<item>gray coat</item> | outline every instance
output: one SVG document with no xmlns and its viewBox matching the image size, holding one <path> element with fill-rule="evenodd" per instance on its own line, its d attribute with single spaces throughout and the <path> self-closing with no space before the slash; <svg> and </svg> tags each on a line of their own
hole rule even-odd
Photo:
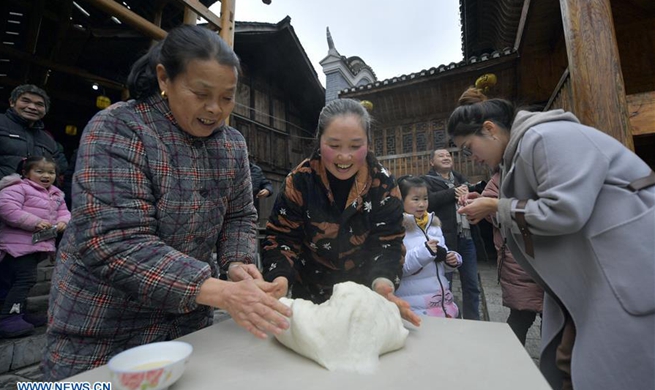
<svg viewBox="0 0 655 390">
<path fill-rule="evenodd" d="M 571 113 L 557 110 L 543 113 L 519 112 L 512 127 L 510 140 L 503 157 L 501 192 L 498 217 L 516 261 L 536 280 L 546 285 L 542 337 L 541 370 L 554 388 L 559 388 L 561 379 L 559 370 L 555 367 L 555 353 L 565 318 L 563 309 L 569 312 L 577 330 L 571 365 L 573 386 L 576 390 L 655 389 L 655 186 L 634 193 L 625 187 L 630 183 L 651 173 L 648 165 L 613 138 L 595 129 L 581 125 Z M 526 255 L 523 241 L 513 217 L 517 200 L 527 200 L 525 217 L 534 243 L 534 257 Z"/>
</svg>

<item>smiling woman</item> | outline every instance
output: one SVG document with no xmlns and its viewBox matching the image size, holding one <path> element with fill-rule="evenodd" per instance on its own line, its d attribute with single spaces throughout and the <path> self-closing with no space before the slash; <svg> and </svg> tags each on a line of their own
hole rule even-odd
<svg viewBox="0 0 655 390">
<path fill-rule="evenodd" d="M 336 99 L 323 108 L 319 117 L 317 133 L 318 146 L 312 156 L 300 164 L 287 178 L 273 208 L 267 227 L 263 258 L 265 279 L 283 287 L 276 292 L 276 296 L 285 296 L 290 288 L 292 298 L 301 298 L 321 303 L 330 298 L 335 284 L 350 281 L 365 285 L 384 296 L 399 307 L 402 316 L 416 325 L 421 321 L 411 310 L 407 304 L 392 293 L 399 284 L 402 271 L 403 247 L 402 204 L 395 180 L 377 161 L 368 148 L 370 136 L 370 116 L 359 102 L 349 99 Z"/>
<path fill-rule="evenodd" d="M 256 212 L 253 205 L 246 142 L 238 131 L 224 124 L 233 107 L 239 64 L 238 56 L 213 32 L 197 26 L 183 26 L 172 30 L 164 40 L 133 65 L 128 81 L 133 100 L 116 104 L 97 114 L 89 123 L 84 131 L 77 157 L 77 170 L 73 179 L 73 220 L 61 244 L 52 281 L 50 316 L 43 368 L 47 380 L 57 380 L 106 363 L 113 355 L 135 346 L 176 338 L 212 324 L 213 306 L 225 309 L 237 323 L 260 338 L 287 329 L 290 310 L 268 294 L 280 287 L 265 282 L 254 265 Z M 230 281 L 218 280 L 218 268 L 210 255 L 217 248 L 219 265 L 229 271 Z"/>
</svg>

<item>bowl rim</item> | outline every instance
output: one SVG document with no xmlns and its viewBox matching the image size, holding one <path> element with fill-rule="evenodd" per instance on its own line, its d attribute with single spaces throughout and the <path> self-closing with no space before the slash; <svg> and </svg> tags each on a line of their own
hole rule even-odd
<svg viewBox="0 0 655 390">
<path fill-rule="evenodd" d="M 193 346 L 188 342 L 173 340 L 165 341 L 149 343 L 133 347 L 122 351 L 114 356 L 108 361 L 107 366 L 110 372 L 121 373 L 135 373 L 146 372 L 154 370 L 153 368 L 140 370 L 130 369 L 123 369 L 115 367 L 116 359 L 129 352 L 132 353 L 136 350 L 141 349 L 148 349 L 158 345 L 165 344 L 169 345 L 171 344 L 175 344 L 188 349 L 183 356 L 171 361 L 169 364 L 156 368 L 158 369 L 168 367 L 185 360 L 193 353 Z"/>
</svg>

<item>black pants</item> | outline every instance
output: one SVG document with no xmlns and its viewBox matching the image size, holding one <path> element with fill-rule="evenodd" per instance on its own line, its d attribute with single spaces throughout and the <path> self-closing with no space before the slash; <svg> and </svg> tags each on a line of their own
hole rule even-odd
<svg viewBox="0 0 655 390">
<path fill-rule="evenodd" d="M 511 309 L 510 314 L 507 320 L 507 323 L 519 339 L 524 346 L 525 344 L 528 330 L 532 325 L 536 318 L 537 313 L 533 311 L 525 310 L 519 310 Z"/>
<path fill-rule="evenodd" d="M 7 253 L 4 258 L 0 263 L 0 277 L 3 281 L 3 284 L 10 286 L 0 313 L 0 319 L 12 314 L 21 314 L 25 313 L 25 303 L 30 289 L 36 284 L 37 278 L 37 264 L 41 261 L 43 253 L 38 252 L 15 258 Z"/>
</svg>

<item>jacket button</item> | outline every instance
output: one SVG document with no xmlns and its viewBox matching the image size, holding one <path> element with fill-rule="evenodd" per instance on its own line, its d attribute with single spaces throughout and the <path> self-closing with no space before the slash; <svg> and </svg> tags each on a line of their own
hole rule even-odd
<svg viewBox="0 0 655 390">
<path fill-rule="evenodd" d="M 201 189 L 203 190 L 199 190 L 201 191 L 199 192 L 202 197 L 205 198 L 208 196 L 209 192 L 207 189 Z"/>
</svg>

